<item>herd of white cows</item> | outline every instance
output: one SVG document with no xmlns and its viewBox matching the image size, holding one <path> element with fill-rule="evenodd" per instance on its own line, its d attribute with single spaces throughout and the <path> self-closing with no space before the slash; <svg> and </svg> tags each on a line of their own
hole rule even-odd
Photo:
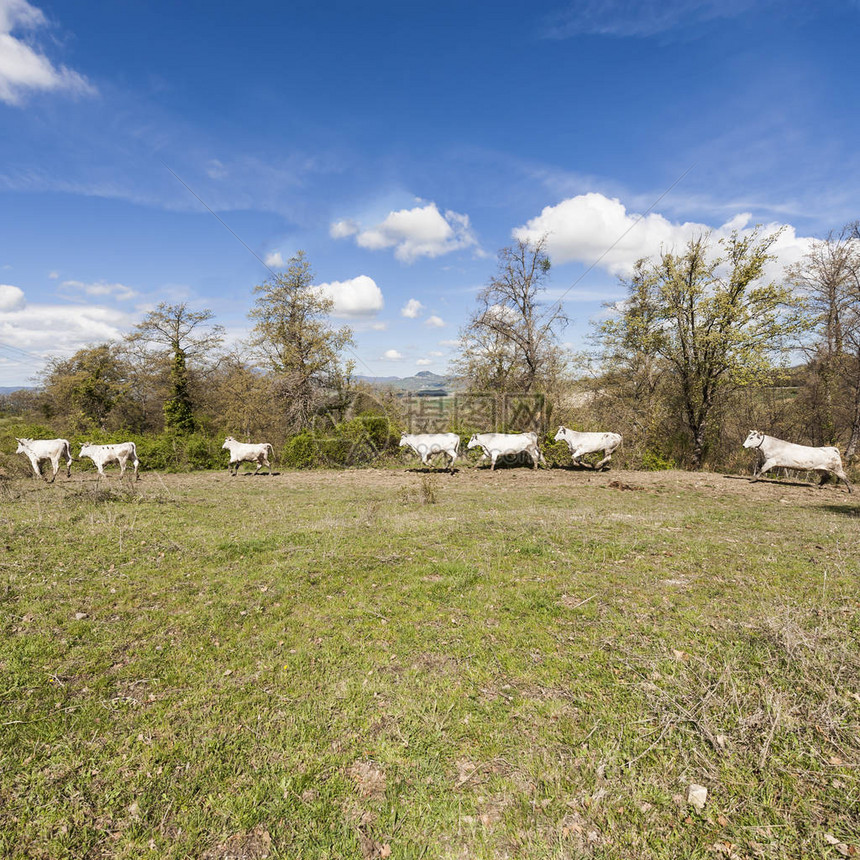
<svg viewBox="0 0 860 860">
<path fill-rule="evenodd" d="M 787 442 L 754 430 L 749 433 L 742 447 L 760 451 L 764 459 L 754 472 L 753 481 L 773 468 L 780 467 L 804 471 L 816 471 L 822 475 L 822 483 L 832 474 L 844 483 L 850 493 L 852 488 L 843 468 L 840 453 L 834 446 L 812 447 Z M 533 432 L 520 433 L 478 433 L 473 435 L 467 445 L 467 449 L 481 448 L 483 459 L 490 459 L 490 471 L 494 470 L 499 459 L 525 455 L 531 460 L 533 469 L 546 462 L 538 446 L 538 435 Z M 613 453 L 622 443 L 622 436 L 616 433 L 578 432 L 561 426 L 553 439 L 567 442 L 574 465 L 589 465 L 581 461 L 585 455 L 602 452 L 604 457 L 590 468 L 600 469 L 610 461 Z M 67 478 L 71 476 L 72 453 L 69 442 L 63 439 L 41 440 L 20 438 L 16 452 L 27 456 L 37 477 L 42 477 L 39 462 L 50 461 L 53 469 L 50 481 L 54 481 L 60 466 L 60 460 L 65 458 Z M 403 433 L 399 445 L 414 450 L 424 466 L 429 466 L 433 457 L 443 453 L 447 459 L 446 468 L 451 469 L 459 454 L 460 436 L 454 433 L 428 434 L 411 434 Z M 104 465 L 118 463 L 122 477 L 130 460 L 137 480 L 139 463 L 134 442 L 103 445 L 83 444 L 78 458 L 87 457 L 93 461 L 100 476 L 105 476 Z M 271 475 L 269 456 L 274 451 L 270 443 L 247 444 L 228 436 L 221 447 L 229 452 L 229 473 L 235 477 L 242 462 L 257 463 L 256 474 L 265 466 Z"/>
</svg>

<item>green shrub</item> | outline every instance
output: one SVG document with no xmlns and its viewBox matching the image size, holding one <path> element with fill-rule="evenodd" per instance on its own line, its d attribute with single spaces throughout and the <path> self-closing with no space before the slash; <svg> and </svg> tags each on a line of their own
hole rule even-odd
<svg viewBox="0 0 860 860">
<path fill-rule="evenodd" d="M 648 471 L 656 471 L 669 470 L 677 468 L 676 464 L 673 460 L 664 458 L 661 454 L 652 450 L 646 450 L 642 456 L 641 469 Z"/>
</svg>

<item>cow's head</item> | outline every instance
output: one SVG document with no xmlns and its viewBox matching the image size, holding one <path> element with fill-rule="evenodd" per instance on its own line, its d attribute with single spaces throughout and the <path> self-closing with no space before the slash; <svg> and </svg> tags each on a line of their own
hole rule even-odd
<svg viewBox="0 0 860 860">
<path fill-rule="evenodd" d="M 17 446 L 16 453 L 26 453 L 29 443 L 33 440 L 25 438 L 16 438 Z"/>
<path fill-rule="evenodd" d="M 92 447 L 92 442 L 87 442 L 82 444 L 79 454 L 79 458 L 85 456 L 89 454 Z"/>
<path fill-rule="evenodd" d="M 402 447 L 408 445 L 408 443 L 407 438 L 408 434 L 404 432 L 401 436 L 399 444 L 399 447 Z"/>
<path fill-rule="evenodd" d="M 755 430 L 751 430 L 742 446 L 745 448 L 760 448 L 764 440 L 764 435 L 761 431 Z"/>
<path fill-rule="evenodd" d="M 232 436 L 227 436 L 222 446 L 222 450 L 225 449 L 229 449 L 236 441 Z"/>
<path fill-rule="evenodd" d="M 567 428 L 562 425 L 559 427 L 557 432 L 554 438 L 554 441 L 559 441 L 564 439 L 567 432 Z"/>
<path fill-rule="evenodd" d="M 471 449 L 480 445 L 477 434 L 473 434 L 470 439 L 467 446 L 468 449 Z"/>
</svg>

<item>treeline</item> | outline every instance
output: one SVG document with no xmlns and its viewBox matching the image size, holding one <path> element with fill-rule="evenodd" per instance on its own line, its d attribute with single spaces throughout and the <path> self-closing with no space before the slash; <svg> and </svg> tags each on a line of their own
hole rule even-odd
<svg viewBox="0 0 860 860">
<path fill-rule="evenodd" d="M 777 234 L 734 234 L 717 242 L 700 235 L 682 249 L 639 261 L 630 277 L 621 279 L 627 299 L 612 306 L 594 326 L 590 350 L 574 355 L 563 346 L 564 303 L 544 301 L 551 265 L 544 240 L 519 242 L 499 252 L 498 264 L 461 333 L 461 351 L 451 367 L 463 394 L 532 399 L 538 409 L 462 417 L 441 411 L 434 426 L 416 427 L 402 400 L 355 382 L 351 330 L 331 324 L 332 302 L 316 289 L 309 263 L 300 251 L 281 272 L 256 287 L 250 336 L 239 348 L 226 351 L 223 331 L 209 310 L 193 311 L 184 303 L 158 305 L 121 342 L 94 345 L 48 365 L 36 390 L 17 391 L 1 400 L 0 447 L 7 452 L 12 435 L 57 436 L 99 442 L 133 439 L 147 468 L 178 470 L 223 466 L 222 437 L 272 442 L 283 466 L 361 465 L 396 451 L 401 430 L 541 430 L 551 459 L 565 459 L 550 441 L 559 423 L 580 430 L 605 429 L 623 433 L 626 444 L 614 461 L 636 468 L 749 468 L 740 444 L 753 427 L 800 443 L 838 445 L 852 463 L 860 446 L 860 231 L 856 222 L 815 243 L 803 260 L 775 278 L 767 277 Z"/>
</svg>

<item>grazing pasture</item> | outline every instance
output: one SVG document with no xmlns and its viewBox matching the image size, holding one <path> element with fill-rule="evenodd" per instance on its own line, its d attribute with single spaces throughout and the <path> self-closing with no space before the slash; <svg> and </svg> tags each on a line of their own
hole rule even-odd
<svg viewBox="0 0 860 860">
<path fill-rule="evenodd" d="M 230 478 L 225 472 L 104 481 L 81 473 L 55 483 L 5 478 L 0 486 L 0 856 L 14 858 L 575 858 L 849 857 L 860 841 L 860 503 L 836 488 L 675 472 L 598 474 L 558 470 L 468 470 L 451 475 L 382 470 L 287 472 L 271 477 Z M 709 790 L 703 809 L 686 802 L 692 783 Z"/>
</svg>

